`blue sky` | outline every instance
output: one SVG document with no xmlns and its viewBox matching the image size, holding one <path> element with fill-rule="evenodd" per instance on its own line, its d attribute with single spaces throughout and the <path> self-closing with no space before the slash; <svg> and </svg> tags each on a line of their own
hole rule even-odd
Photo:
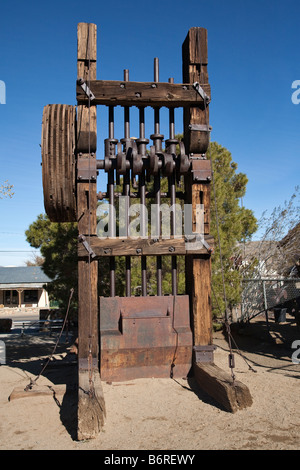
<svg viewBox="0 0 300 470">
<path fill-rule="evenodd" d="M 185 3 L 177 0 L 127 1 L 53 0 L 49 2 L 12 0 L 2 0 L 0 8 L 0 79 L 6 84 L 6 104 L 0 104 L 0 184 L 7 180 L 14 185 L 14 198 L 0 200 L 0 265 L 23 265 L 25 260 L 30 258 L 32 250 L 26 241 L 24 232 L 40 213 L 44 212 L 41 176 L 41 155 L 40 148 L 42 112 L 45 105 L 51 103 L 75 104 L 77 22 L 96 22 L 98 29 L 98 54 L 97 79 L 122 80 L 125 67 L 129 69 L 131 81 L 149 81 L 153 80 L 153 58 L 160 57 L 160 81 L 167 81 L 170 76 L 178 83 L 182 82 L 181 69 L 181 47 L 189 28 L 195 26 L 205 27 L 208 31 L 209 78 L 212 90 L 212 101 L 210 105 L 210 123 L 213 128 L 211 138 L 230 150 L 233 159 L 238 165 L 238 170 L 247 174 L 249 181 L 243 203 L 259 218 L 263 211 L 271 211 L 290 197 L 299 180 L 300 122 L 300 106 L 292 103 L 292 82 L 300 79 L 299 36 L 300 0 L 226 0 L 191 0 Z M 106 111 L 98 111 L 98 158 L 103 157 L 103 140 L 107 135 Z M 176 132 L 182 131 L 182 118 L 177 114 Z M 99 188 L 104 180 L 100 173 Z M 149 136 L 154 129 L 145 129 Z"/>
</svg>

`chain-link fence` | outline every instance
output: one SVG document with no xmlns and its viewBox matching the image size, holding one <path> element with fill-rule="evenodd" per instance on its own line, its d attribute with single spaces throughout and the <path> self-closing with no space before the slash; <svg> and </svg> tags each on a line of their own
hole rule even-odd
<svg viewBox="0 0 300 470">
<path fill-rule="evenodd" d="M 292 278 L 284 279 L 247 279 L 243 280 L 242 288 L 242 301 L 241 306 L 240 319 L 244 320 L 248 320 L 256 316 L 261 313 L 274 310 L 276 314 L 276 309 L 286 309 L 285 312 L 298 317 L 300 310 L 300 278 Z"/>
</svg>

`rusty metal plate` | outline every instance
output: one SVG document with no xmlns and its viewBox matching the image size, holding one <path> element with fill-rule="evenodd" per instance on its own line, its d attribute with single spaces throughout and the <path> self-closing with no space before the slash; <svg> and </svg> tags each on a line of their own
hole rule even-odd
<svg viewBox="0 0 300 470">
<path fill-rule="evenodd" d="M 97 177 L 96 159 L 94 155 L 94 157 L 80 157 L 79 155 L 77 163 L 77 178 L 80 180 L 89 180 L 96 181 Z"/>
<path fill-rule="evenodd" d="M 193 343 L 190 325 L 189 296 L 170 296 L 161 297 L 116 297 L 110 298 L 100 297 L 100 372 L 102 380 L 121 381 L 145 377 L 157 377 L 164 378 L 172 376 L 178 378 L 187 376 L 190 370 L 192 362 Z"/>
<path fill-rule="evenodd" d="M 205 182 L 207 183 L 211 181 L 212 177 L 212 174 L 211 161 L 206 159 L 200 159 L 194 158 L 192 161 L 192 168 L 193 180 L 200 183 Z"/>
<path fill-rule="evenodd" d="M 203 345 L 197 345 L 199 346 L 194 346 L 195 358 L 196 363 L 202 362 L 209 363 L 213 363 L 214 361 L 214 352 L 217 346 L 213 345 L 207 345 L 201 346 Z"/>
</svg>

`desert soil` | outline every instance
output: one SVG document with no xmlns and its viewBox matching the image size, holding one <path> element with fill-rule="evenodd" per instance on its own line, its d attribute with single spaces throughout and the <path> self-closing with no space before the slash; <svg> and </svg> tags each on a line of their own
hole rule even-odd
<svg viewBox="0 0 300 470">
<path fill-rule="evenodd" d="M 292 354 L 300 358 L 292 347 L 293 341 L 298 340 L 300 349 L 300 333 L 291 317 L 285 324 L 276 324 L 271 318 L 269 334 L 263 317 L 259 317 L 233 336 L 238 347 L 235 351 L 235 377 L 249 387 L 253 400 L 252 406 L 232 414 L 221 408 L 214 400 L 199 389 L 192 378 L 184 379 L 139 379 L 122 383 L 102 383 L 106 405 L 106 424 L 96 440 L 76 441 L 76 430 L 77 394 L 72 388 L 77 369 L 76 365 L 54 366 L 66 356 L 68 344 L 63 341 L 59 343 L 54 362 L 49 365 L 37 381 L 39 387 L 67 384 L 69 392 L 61 395 L 29 396 L 8 400 L 14 389 L 25 386 L 40 373 L 44 361 L 52 351 L 56 339 L 46 334 L 21 336 L 13 334 L 0 335 L 0 339 L 6 343 L 6 364 L 0 366 L 0 449 L 5 450 L 173 450 L 298 450 L 300 446 L 300 397 L 299 392 L 300 364 L 292 363 Z M 214 357 L 217 365 L 228 372 L 228 343 L 220 331 L 214 334 L 214 343 L 217 347 Z"/>
</svg>

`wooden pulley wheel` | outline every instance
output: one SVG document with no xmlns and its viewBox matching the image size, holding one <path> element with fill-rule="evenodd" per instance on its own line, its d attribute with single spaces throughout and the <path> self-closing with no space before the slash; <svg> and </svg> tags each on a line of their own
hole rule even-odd
<svg viewBox="0 0 300 470">
<path fill-rule="evenodd" d="M 76 206 L 76 191 L 75 144 L 76 140 L 75 135 L 76 110 L 75 106 L 58 104 L 52 104 L 44 107 L 42 125 L 42 174 L 44 197 L 44 204 L 47 215 L 52 222 L 72 222 L 77 221 Z"/>
</svg>

